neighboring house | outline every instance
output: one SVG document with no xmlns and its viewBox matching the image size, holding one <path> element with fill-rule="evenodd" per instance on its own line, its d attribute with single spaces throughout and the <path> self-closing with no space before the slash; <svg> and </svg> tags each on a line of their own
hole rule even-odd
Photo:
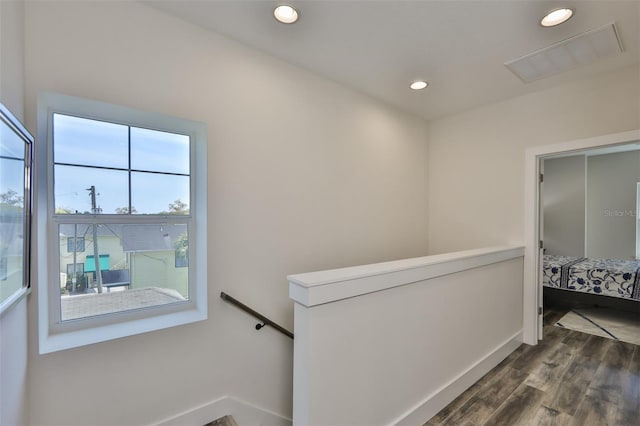
<svg viewBox="0 0 640 426">
<path fill-rule="evenodd" d="M 122 249 L 129 257 L 131 276 L 131 288 L 158 287 L 176 289 L 183 297 L 188 298 L 187 278 L 188 270 L 188 254 L 185 249 L 187 230 L 186 225 L 167 226 L 147 225 L 125 226 L 122 230 Z"/>
<path fill-rule="evenodd" d="M 100 271 L 128 271 L 130 282 L 129 288 L 161 287 L 177 290 L 183 297 L 188 298 L 187 280 L 188 266 L 187 251 L 183 248 L 187 231 L 186 226 L 130 225 L 99 225 L 96 230 Z M 71 279 L 74 269 L 74 256 L 76 273 L 87 277 L 91 287 L 95 287 L 96 283 L 93 235 L 93 226 L 84 224 L 62 226 L 60 230 L 60 270 L 67 274 L 67 282 Z"/>
</svg>

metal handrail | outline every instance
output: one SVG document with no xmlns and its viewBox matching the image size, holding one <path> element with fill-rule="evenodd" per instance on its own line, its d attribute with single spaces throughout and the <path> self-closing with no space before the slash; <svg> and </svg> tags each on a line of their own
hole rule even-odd
<svg viewBox="0 0 640 426">
<path fill-rule="evenodd" d="M 292 339 L 294 338 L 294 334 L 288 330 L 274 322 L 268 318 L 244 304 L 231 296 L 221 291 L 220 297 L 225 301 L 235 306 L 253 316 L 262 322 L 255 325 L 256 330 L 259 330 L 265 326 L 268 325 L 272 327 L 278 331 L 284 334 Z"/>
</svg>

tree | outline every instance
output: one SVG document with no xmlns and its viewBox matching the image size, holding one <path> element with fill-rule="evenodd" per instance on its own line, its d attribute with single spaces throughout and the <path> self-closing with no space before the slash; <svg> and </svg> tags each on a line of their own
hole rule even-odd
<svg viewBox="0 0 640 426">
<path fill-rule="evenodd" d="M 23 206 L 24 198 L 22 195 L 18 195 L 17 191 L 10 189 L 4 193 L 0 193 L 0 203 L 7 206 L 14 206 L 21 207 Z"/>
<path fill-rule="evenodd" d="M 179 199 L 178 199 L 171 203 L 169 205 L 169 214 L 188 214 L 189 212 L 189 206 L 185 203 Z"/>
<path fill-rule="evenodd" d="M 24 197 L 13 190 L 10 189 L 6 191 L 8 192 L 0 193 L 0 211 L 6 214 L 13 213 L 22 213 L 24 206 Z"/>
<path fill-rule="evenodd" d="M 130 212 L 128 207 L 119 207 L 115 209 L 115 213 L 118 214 L 130 214 L 128 213 L 134 214 L 139 212 L 137 210 L 133 205 Z"/>
<path fill-rule="evenodd" d="M 15 191 L 8 188 L 7 192 L 0 193 L 0 215 L 13 217 L 7 221 L 16 224 L 15 219 L 22 215 L 24 208 L 24 198 Z M 7 253 L 6 252 L 10 244 L 16 236 L 13 226 L 4 226 L 0 228 L 0 258 L 4 262 L 6 262 Z"/>
<path fill-rule="evenodd" d="M 188 236 L 187 231 L 178 237 L 174 244 L 176 260 L 176 267 L 181 267 L 188 266 Z"/>
</svg>

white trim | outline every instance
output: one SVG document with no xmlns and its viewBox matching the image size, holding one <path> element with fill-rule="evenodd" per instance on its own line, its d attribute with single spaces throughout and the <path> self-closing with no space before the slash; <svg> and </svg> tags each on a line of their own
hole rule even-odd
<svg viewBox="0 0 640 426">
<path fill-rule="evenodd" d="M 252 404 L 238 398 L 230 396 L 225 396 L 186 411 L 167 419 L 161 421 L 155 424 L 162 426 L 183 426 L 187 425 L 200 426 L 227 415 L 232 415 L 237 423 L 243 426 L 260 425 L 283 426 L 291 426 L 293 420 Z"/>
<path fill-rule="evenodd" d="M 2 318 L 6 312 L 8 312 L 14 306 L 32 292 L 30 287 L 22 287 L 16 291 L 7 298 L 0 303 L 0 318 Z"/>
<path fill-rule="evenodd" d="M 207 129 L 205 124 L 193 121 L 80 98 L 51 93 L 41 93 L 38 97 L 38 110 L 36 155 L 37 179 L 34 187 L 35 201 L 35 220 L 37 263 L 39 349 L 41 354 L 190 323 L 207 319 Z M 60 322 L 59 313 L 59 280 L 48 278 L 58 276 L 56 263 L 49 258 L 57 258 L 57 223 L 74 221 L 79 223 L 96 217 L 92 215 L 68 215 L 72 217 L 53 216 L 52 186 L 47 183 L 52 179 L 50 161 L 51 155 L 50 130 L 52 112 L 63 113 L 165 131 L 182 133 L 191 136 L 191 178 L 190 201 L 192 214 L 184 217 L 151 215 L 132 216 L 125 220 L 119 215 L 99 215 L 102 223 L 121 223 L 125 222 L 148 223 L 166 222 L 185 223 L 189 225 L 190 266 L 189 271 L 189 298 L 188 302 L 153 307 L 144 310 L 130 311 L 79 320 Z"/>
<path fill-rule="evenodd" d="M 288 276 L 290 298 L 304 306 L 309 307 L 383 290 L 465 270 L 479 267 L 523 256 L 524 252 L 523 247 L 513 246 L 505 246 L 470 250 L 431 256 L 367 265 L 293 275 Z"/>
<path fill-rule="evenodd" d="M 584 232 L 583 239 L 584 237 L 583 250 L 583 256 L 588 258 L 588 231 L 589 227 L 588 218 L 588 204 L 589 200 L 588 195 L 588 172 L 589 174 L 588 165 L 588 157 L 586 154 L 584 157 Z"/>
<path fill-rule="evenodd" d="M 24 148 L 22 161 L 24 174 L 23 179 L 23 194 L 24 198 L 23 209 L 23 234 L 22 255 L 21 260 L 22 266 L 19 272 L 21 285 L 3 300 L 0 301 L 0 318 L 14 306 L 31 292 L 30 286 L 32 281 L 31 276 L 32 261 L 31 260 L 32 249 L 31 242 L 33 217 L 33 178 L 34 138 L 26 129 L 23 124 L 4 104 L 0 103 L 0 122 L 15 134 L 20 140 L 24 142 Z M 17 271 L 12 271 L 9 275 L 14 275 Z M 4 271 L 6 276 L 8 271 Z"/>
<path fill-rule="evenodd" d="M 539 231 L 538 221 L 539 209 L 538 177 L 540 159 L 556 154 L 582 151 L 586 149 L 623 144 L 640 140 L 640 130 L 634 130 L 625 132 L 543 146 L 533 147 L 526 150 L 525 159 L 524 217 L 525 247 L 523 306 L 523 342 L 532 345 L 537 344 L 539 331 L 537 323 L 538 299 L 540 289 L 538 283 L 538 269 L 539 255 L 538 251 Z"/>
<path fill-rule="evenodd" d="M 391 423 L 393 425 L 417 425 L 422 424 L 435 415 L 491 370 L 522 344 L 522 332 L 520 331 L 501 344 L 466 370 L 460 374 L 412 408 Z"/>
</svg>

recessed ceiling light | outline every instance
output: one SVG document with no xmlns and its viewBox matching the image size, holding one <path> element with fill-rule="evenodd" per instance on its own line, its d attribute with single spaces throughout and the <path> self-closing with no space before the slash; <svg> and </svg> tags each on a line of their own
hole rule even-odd
<svg viewBox="0 0 640 426">
<path fill-rule="evenodd" d="M 298 19 L 298 12 L 292 6 L 286 5 L 280 5 L 274 9 L 274 16 L 278 21 L 282 23 L 289 24 L 295 23 Z"/>
<path fill-rule="evenodd" d="M 419 81 L 415 81 L 410 84 L 410 88 L 414 90 L 420 90 L 425 88 L 429 85 L 428 84 L 427 82 L 422 80 L 417 80 Z"/>
<path fill-rule="evenodd" d="M 540 22 L 541 25 L 545 27 L 550 27 L 558 25 L 565 22 L 573 16 L 573 10 L 568 8 L 561 8 L 552 11 L 545 15 Z"/>
</svg>

